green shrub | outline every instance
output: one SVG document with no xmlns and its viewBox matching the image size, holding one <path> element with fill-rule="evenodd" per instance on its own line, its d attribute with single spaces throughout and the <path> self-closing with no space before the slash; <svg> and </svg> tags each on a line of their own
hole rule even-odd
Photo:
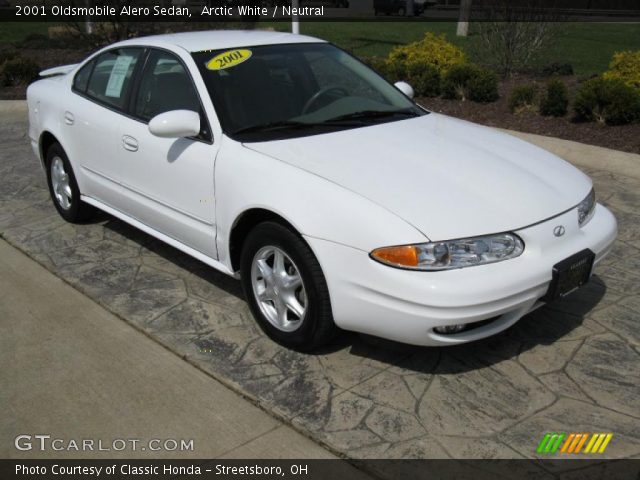
<svg viewBox="0 0 640 480">
<path fill-rule="evenodd" d="M 429 65 L 437 70 L 441 75 L 445 73 L 454 66 L 462 64 L 466 62 L 466 56 L 462 50 L 449 42 L 447 42 L 444 35 L 438 36 L 428 32 L 422 40 L 394 48 L 390 53 L 388 57 L 388 62 L 397 68 L 397 64 L 402 64 L 407 68 L 414 68 L 414 65 Z"/>
<path fill-rule="evenodd" d="M 30 59 L 17 56 L 6 61 L 0 68 L 0 78 L 3 86 L 15 86 L 28 84 L 37 79 L 40 69 L 36 63 Z"/>
<path fill-rule="evenodd" d="M 437 69 L 431 65 L 425 64 L 411 64 L 408 66 L 402 63 L 391 63 L 387 59 L 379 57 L 369 57 L 362 60 L 368 65 L 375 70 L 391 83 L 402 81 L 408 82 L 414 89 L 416 96 L 429 97 L 434 97 L 440 95 L 440 84 L 441 78 Z"/>
<path fill-rule="evenodd" d="M 554 79 L 547 84 L 546 93 L 540 104 L 540 113 L 545 116 L 563 117 L 567 114 L 569 102 L 568 95 L 568 91 L 566 85 L 560 79 Z"/>
<path fill-rule="evenodd" d="M 554 62 L 543 67 L 541 73 L 545 76 L 570 76 L 574 74 L 574 71 L 572 65 L 568 63 L 564 63 Z"/>
<path fill-rule="evenodd" d="M 508 106 L 511 113 L 519 113 L 526 110 L 533 110 L 535 105 L 536 89 L 531 85 L 516 86 L 511 92 L 508 101 Z"/>
<path fill-rule="evenodd" d="M 411 84 L 417 96 L 430 97 L 439 96 L 441 88 L 441 79 L 443 74 L 453 67 L 466 62 L 466 57 L 463 51 L 454 45 L 446 41 L 444 35 L 438 36 L 430 32 L 420 41 L 394 48 L 390 53 L 383 68 L 388 79 L 393 82 L 400 81 L 405 81 Z"/>
<path fill-rule="evenodd" d="M 636 51 L 627 51 L 615 53 L 609 67 L 609 70 L 602 75 L 606 79 L 618 79 L 630 86 L 640 91 L 640 50 Z"/>
<path fill-rule="evenodd" d="M 440 74 L 436 68 L 430 65 L 411 64 L 407 67 L 406 72 L 407 80 L 414 89 L 416 96 L 429 97 L 435 97 L 440 95 L 440 90 L 441 78 Z"/>
<path fill-rule="evenodd" d="M 630 123 L 640 120 L 640 92 L 619 79 L 595 77 L 582 85 L 575 98 L 574 107 L 577 119 L 597 122 L 610 125 L 618 125 Z"/>
<path fill-rule="evenodd" d="M 486 69 L 478 69 L 475 75 L 472 76 L 467 86 L 469 99 L 475 102 L 482 103 L 488 103 L 493 102 L 499 99 L 498 86 L 498 80 L 496 75 L 493 71 Z"/>
<path fill-rule="evenodd" d="M 476 66 L 469 64 L 464 64 L 452 67 L 444 76 L 442 82 L 442 93 L 445 98 L 464 100 L 468 98 L 468 92 L 467 87 L 470 80 L 475 74 L 476 70 Z"/>
<path fill-rule="evenodd" d="M 494 101 L 499 98 L 497 77 L 492 71 L 470 64 L 463 64 L 452 67 L 444 76 L 442 82 L 442 93 L 445 98 L 464 100 L 468 99 L 473 101 L 485 103 Z"/>
</svg>

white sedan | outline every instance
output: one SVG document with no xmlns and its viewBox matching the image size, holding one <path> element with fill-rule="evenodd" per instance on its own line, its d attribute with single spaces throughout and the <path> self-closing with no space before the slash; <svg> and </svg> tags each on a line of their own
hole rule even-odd
<svg viewBox="0 0 640 480">
<path fill-rule="evenodd" d="M 47 70 L 27 91 L 31 143 L 45 170 L 53 202 L 60 215 L 72 223 L 84 220 L 95 206 L 135 226 L 227 274 L 240 278 L 253 316 L 269 336 L 292 349 L 311 350 L 327 342 L 341 328 L 418 345 L 452 345 L 483 338 L 508 328 L 524 315 L 547 302 L 564 297 L 588 281 L 594 266 L 609 252 L 618 230 L 612 213 L 596 202 L 591 180 L 570 164 L 543 150 L 495 130 L 427 111 L 413 102 L 411 87 L 405 83 L 390 84 L 354 57 L 325 41 L 305 36 L 271 32 L 216 31 L 163 35 L 127 40 L 98 51 L 80 64 Z"/>
</svg>

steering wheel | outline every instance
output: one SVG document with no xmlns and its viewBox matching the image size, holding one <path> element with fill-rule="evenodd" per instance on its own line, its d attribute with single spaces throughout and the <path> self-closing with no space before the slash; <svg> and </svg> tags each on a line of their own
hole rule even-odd
<svg viewBox="0 0 640 480">
<path fill-rule="evenodd" d="M 334 91 L 340 93 L 344 96 L 348 96 L 348 91 L 344 88 L 340 86 L 334 85 L 329 85 L 329 86 L 322 88 L 314 94 L 312 96 L 305 104 L 302 110 L 302 114 L 306 114 L 309 110 L 312 105 L 317 102 L 318 99 L 330 92 Z"/>
</svg>

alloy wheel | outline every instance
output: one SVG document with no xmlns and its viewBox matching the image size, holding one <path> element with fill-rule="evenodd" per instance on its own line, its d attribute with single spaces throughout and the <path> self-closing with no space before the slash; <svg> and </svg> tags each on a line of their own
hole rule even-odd
<svg viewBox="0 0 640 480">
<path fill-rule="evenodd" d="M 271 324 L 278 329 L 285 332 L 292 332 L 298 329 L 302 324 L 308 307 L 307 296 L 303 281 L 298 268 L 291 258 L 280 248 L 273 246 L 265 246 L 256 252 L 251 265 L 251 284 L 256 301 L 262 313 Z"/>
<path fill-rule="evenodd" d="M 56 201 L 61 208 L 67 210 L 71 207 L 72 197 L 72 190 L 70 184 L 70 178 L 68 173 L 66 172 L 63 160 L 59 156 L 55 156 L 51 162 L 51 181 L 54 194 Z"/>
</svg>

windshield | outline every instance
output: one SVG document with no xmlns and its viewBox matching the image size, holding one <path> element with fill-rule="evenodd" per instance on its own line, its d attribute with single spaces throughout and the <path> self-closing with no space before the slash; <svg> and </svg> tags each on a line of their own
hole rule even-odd
<svg viewBox="0 0 640 480">
<path fill-rule="evenodd" d="M 426 113 L 380 76 L 361 62 L 333 45 L 324 43 L 300 43 L 293 44 L 246 47 L 229 50 L 199 52 L 193 54 L 217 111 L 225 134 L 243 142 L 260 141 L 316 134 L 348 128 L 356 128 L 383 122 L 397 121 Z"/>
</svg>

